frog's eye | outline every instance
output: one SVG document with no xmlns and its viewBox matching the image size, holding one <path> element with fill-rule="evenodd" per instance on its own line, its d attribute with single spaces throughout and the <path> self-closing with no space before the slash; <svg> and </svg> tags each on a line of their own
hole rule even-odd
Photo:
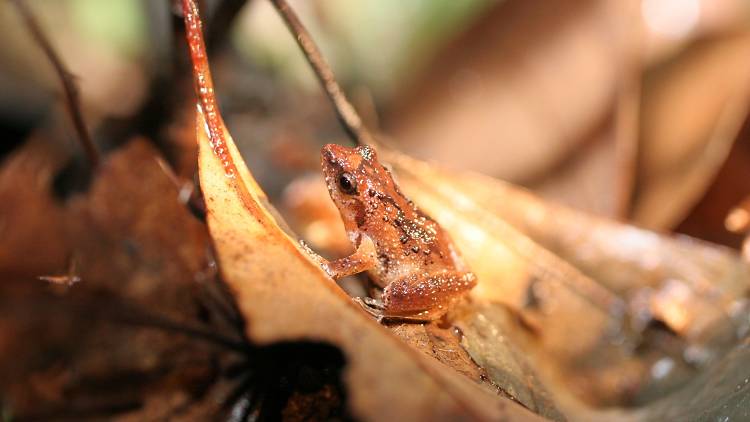
<svg viewBox="0 0 750 422">
<path fill-rule="evenodd" d="M 352 194 L 356 193 L 356 182 L 354 176 L 349 173 L 342 173 L 338 178 L 338 183 L 340 188 L 342 192 L 348 194 Z"/>
</svg>

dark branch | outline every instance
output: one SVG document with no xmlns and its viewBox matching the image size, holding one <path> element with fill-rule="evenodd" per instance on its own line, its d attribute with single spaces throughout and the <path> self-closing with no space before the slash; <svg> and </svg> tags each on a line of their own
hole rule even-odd
<svg viewBox="0 0 750 422">
<path fill-rule="evenodd" d="M 348 100 L 337 82 L 333 73 L 306 29 L 297 16 L 285 0 L 271 0 L 295 38 L 329 98 L 332 102 L 339 119 L 348 135 L 359 145 L 372 145 L 376 143 L 375 139 L 365 126 L 357 112 Z"/>
<path fill-rule="evenodd" d="M 92 168 L 96 168 L 99 164 L 100 160 L 100 155 L 86 127 L 81 110 L 78 91 L 74 81 L 74 77 L 67 69 L 39 24 L 33 13 L 23 0 L 11 0 L 24 20 L 29 31 L 35 41 L 43 51 L 54 68 L 62 84 L 66 100 L 66 104 L 72 121 L 82 146 L 91 164 Z"/>
</svg>

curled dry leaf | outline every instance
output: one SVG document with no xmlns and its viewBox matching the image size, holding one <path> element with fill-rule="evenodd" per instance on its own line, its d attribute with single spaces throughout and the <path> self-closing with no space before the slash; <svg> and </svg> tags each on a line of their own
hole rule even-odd
<svg viewBox="0 0 750 422">
<path fill-rule="evenodd" d="M 227 153 L 224 160 L 231 160 L 237 171 L 234 177 L 227 176 L 224 163 L 210 146 L 203 117 L 198 113 L 199 166 L 201 186 L 207 203 L 207 220 L 223 276 L 233 291 L 240 311 L 247 320 L 247 337 L 253 341 L 263 344 L 288 340 L 311 340 L 331 343 L 341 348 L 347 359 L 345 378 L 352 412 L 357 416 L 370 420 L 450 420 L 461 417 L 489 420 L 505 418 L 511 420 L 534 420 L 534 414 L 411 350 L 368 316 L 299 248 L 297 243 L 277 224 L 266 198 L 246 168 L 227 132 L 223 127 Z"/>
<path fill-rule="evenodd" d="M 413 199 L 450 232 L 469 264 L 480 280 L 471 296 L 488 301 L 504 304 L 519 313 L 543 350 L 547 350 L 561 366 L 570 371 L 570 380 L 580 379 L 590 385 L 603 363 L 579 358 L 582 351 L 600 351 L 594 355 L 600 358 L 618 360 L 624 357 L 614 346 L 604 354 L 599 347 L 607 348 L 607 339 L 619 330 L 625 305 L 623 301 L 570 264 L 537 244 L 504 219 L 500 218 L 486 208 L 486 197 L 473 197 L 479 187 L 477 182 L 487 186 L 491 179 L 458 185 L 457 174 L 442 173 L 428 165 L 397 155 L 391 159 L 404 189 Z M 620 392 L 607 391 L 597 387 L 584 395 L 606 401 L 601 395 L 618 396 Z M 467 321 L 470 326 L 487 317 L 477 312 Z M 584 309 L 587 318 L 579 317 Z"/>
<path fill-rule="evenodd" d="M 532 410 L 554 419 L 561 408 L 571 419 L 605 417 L 601 406 L 643 404 L 643 412 L 619 412 L 630 418 L 640 418 L 655 398 L 664 397 L 674 411 L 679 395 L 665 395 L 685 383 L 692 385 L 723 362 L 723 357 L 748 331 L 746 296 L 750 280 L 750 271 L 734 251 L 682 236 L 670 237 L 588 215 L 546 202 L 518 187 L 476 174 L 446 170 L 382 149 L 380 156 L 391 163 L 400 184 L 409 196 L 448 230 L 480 280 L 472 294 L 473 302 L 453 314 L 456 332 L 441 332 L 438 327 L 395 325 L 390 327 L 395 334 L 418 350 L 475 379 L 477 373 Z M 319 208 L 331 201 L 322 189 L 315 190 L 307 178 L 304 185 L 318 193 Z M 331 225 L 325 238 L 342 234 L 339 225 Z"/>
<path fill-rule="evenodd" d="M 566 414 L 582 414 L 590 405 L 621 404 L 637 399 L 640 388 L 645 390 L 656 361 L 664 357 L 667 344 L 650 338 L 653 321 L 659 321 L 678 336 L 678 355 L 668 358 L 688 362 L 700 369 L 710 370 L 703 365 L 717 359 L 747 333 L 747 308 L 744 301 L 750 286 L 750 269 L 733 251 L 687 238 L 671 238 L 549 204 L 516 187 L 484 176 L 443 170 L 394 153 L 388 154 L 405 192 L 449 231 L 480 280 L 472 295 L 476 302 L 473 313 L 463 314 L 456 322 L 471 341 L 471 332 L 492 327 L 502 334 L 467 346 L 479 363 L 486 351 L 502 347 L 506 337 L 526 351 L 558 403 L 565 403 Z M 502 322 L 496 310 L 500 303 L 518 314 L 526 333 Z M 572 392 L 578 396 L 575 400 L 568 396 Z"/>
</svg>

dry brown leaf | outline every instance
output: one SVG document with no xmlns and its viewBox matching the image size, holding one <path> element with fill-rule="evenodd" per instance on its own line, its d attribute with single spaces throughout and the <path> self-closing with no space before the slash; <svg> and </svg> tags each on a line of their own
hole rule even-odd
<svg viewBox="0 0 750 422">
<path fill-rule="evenodd" d="M 601 362 L 581 360 L 581 354 L 596 350 L 606 360 L 617 361 L 623 359 L 622 353 L 613 347 L 604 352 L 607 347 L 604 340 L 620 330 L 625 303 L 573 266 L 537 244 L 506 221 L 496 216 L 473 198 L 478 182 L 458 185 L 457 174 L 442 173 L 425 164 L 401 157 L 392 159 L 403 187 L 411 198 L 450 232 L 469 264 L 480 280 L 472 295 L 485 301 L 505 304 L 520 314 L 533 333 L 534 340 L 566 370 L 571 380 L 579 379 L 589 385 L 597 375 Z M 620 393 L 597 388 L 587 392 L 586 397 L 596 397 L 619 396 Z M 586 319 L 580 318 L 581 312 L 585 312 Z"/>
<path fill-rule="evenodd" d="M 453 322 L 465 333 L 462 344 L 493 382 L 529 408 L 542 412 L 544 395 L 551 388 L 556 401 L 572 402 L 566 413 L 576 415 L 597 406 L 649 401 L 656 386 L 687 380 L 737 342 L 748 328 L 744 298 L 748 290 L 749 270 L 734 251 L 685 237 L 672 238 L 585 214 L 544 201 L 520 188 L 480 175 L 444 170 L 391 152 L 381 151 L 381 155 L 391 162 L 405 192 L 450 231 L 481 282 L 472 294 L 478 301 L 454 316 Z M 461 352 L 446 346 L 448 357 L 434 351 L 438 347 L 424 329 L 395 327 L 393 331 L 416 348 L 442 361 L 460 360 Z M 555 374 L 553 381 L 543 376 L 545 389 L 533 384 L 518 384 L 517 379 L 536 379 L 535 371 L 523 370 L 524 359 L 515 359 L 502 341 L 509 341 L 524 357 L 531 356 L 533 369 Z M 672 376 L 665 379 L 650 379 L 656 364 L 663 365 L 672 361 Z M 313 189 L 307 179 L 304 185 L 318 194 L 319 208 L 330 201 L 323 189 Z M 330 225 L 324 238 L 341 235 L 338 225 Z M 659 334 L 657 321 L 675 334 Z M 470 372 L 454 361 L 448 364 L 456 370 Z M 316 221 L 317 230 L 325 231 L 326 222 Z M 494 339 L 476 333 L 494 331 Z"/>
<path fill-rule="evenodd" d="M 429 148 L 433 159 L 462 165 L 475 171 L 511 180 L 525 180 L 544 171 L 567 156 L 593 122 L 601 120 L 613 94 L 615 63 L 606 35 L 609 29 L 602 18 L 603 9 L 596 0 L 559 2 L 551 5 L 544 2 L 510 1 L 496 4 L 462 37 L 446 48 L 417 87 L 404 93 L 405 104 L 396 110 L 393 134 L 404 142 L 418 142 Z M 426 155 L 419 145 L 405 144 L 406 152 L 416 152 L 416 156 Z M 572 97 L 577 105 L 571 108 Z"/>
<path fill-rule="evenodd" d="M 697 358 L 697 367 L 735 344 L 747 331 L 748 267 L 731 252 L 685 239 L 672 239 L 550 205 L 510 185 L 473 174 L 450 172 L 393 153 L 389 154 L 409 195 L 451 232 L 481 281 L 468 303 L 454 311 L 453 327 L 413 324 L 378 325 L 309 259 L 286 229 L 244 163 L 225 128 L 220 126 L 226 145 L 208 137 L 203 113 L 197 112 L 200 177 L 208 208 L 208 226 L 226 279 L 245 318 L 247 338 L 262 345 L 294 340 L 321 342 L 340 348 L 346 357 L 347 402 L 355 416 L 369 420 L 542 420 L 537 414 L 556 420 L 602 418 L 598 405 L 627 403 L 648 382 L 657 358 L 670 354 L 657 347 L 674 347 L 686 357 L 691 347 L 707 356 Z M 135 141 L 106 161 L 89 194 L 71 199 L 67 205 L 54 204 L 46 197 L 52 172 L 42 172 L 35 190 L 26 190 L 39 203 L 52 205 L 53 223 L 69 217 L 74 221 L 60 233 L 61 240 L 49 264 L 63 269 L 70 260 L 68 246 L 74 238 L 82 261 L 81 277 L 96 286 L 183 317 L 193 317 L 196 305 L 189 291 L 207 265 L 205 230 L 185 211 L 169 178 L 158 166 L 154 149 Z M 123 420 L 150 418 L 202 418 L 216 414 L 220 394 L 192 395 L 188 387 L 213 379 L 213 349 L 195 348 L 154 333 L 112 334 L 92 320 L 83 338 L 69 354 L 77 359 L 71 368 L 46 365 L 34 368 L 27 384 L 13 387 L 34 389 L 34 396 L 54 403 L 36 414 L 33 402 L 21 403 L 32 417 L 85 408 L 99 382 L 110 386 L 113 367 L 135 378 L 135 388 L 125 383 L 103 395 L 105 405 L 133 410 Z M 46 312 L 24 316 L 36 334 L 51 326 L 61 344 L 78 327 L 48 315 L 59 308 L 44 308 Z M 621 412 L 614 416 L 633 420 L 687 415 L 671 399 L 637 412 Z M 332 395 L 324 389 L 305 397 L 296 397 L 285 411 L 302 414 L 310 402 Z M 677 334 L 654 340 L 644 339 L 655 319 Z M 10 326 L 12 334 L 0 334 L 0 345 L 5 346 L 24 336 L 18 326 L 0 318 L 0 327 Z M 10 289 L 2 304 L 19 306 L 27 291 Z M 36 349 L 3 348 L 5 356 L 39 353 Z M 728 357 L 735 366 L 747 359 L 739 352 Z M 23 215 L 18 205 L 5 205 L 9 215 Z M 43 229 L 49 225 L 38 213 L 30 216 Z M 153 382 L 152 371 L 169 374 Z M 8 229 L 8 221 L 0 221 L 0 231 Z M 110 351 L 103 358 L 96 347 Z"/>
<path fill-rule="evenodd" d="M 690 50 L 647 74 L 644 83 L 638 179 L 634 200 L 633 221 L 642 226 L 658 230 L 673 228 L 684 218 L 702 197 L 726 159 L 748 114 L 750 103 L 750 83 L 747 77 L 750 71 L 750 34 L 746 29 L 736 33 L 697 42 Z"/>
<path fill-rule="evenodd" d="M 680 395 L 664 396 L 679 386 L 705 376 L 748 330 L 746 295 L 750 284 L 750 270 L 736 252 L 682 236 L 670 237 L 588 215 L 542 200 L 527 191 L 484 176 L 446 170 L 382 149 L 381 156 L 392 163 L 404 191 L 449 231 L 481 281 L 473 293 L 474 302 L 454 314 L 452 321 L 462 334 L 459 348 L 451 334 L 420 326 L 397 325 L 390 327 L 399 337 L 427 355 L 472 378 L 486 378 L 527 407 L 552 418 L 561 408 L 568 418 L 596 420 L 610 415 L 602 410 L 605 405 L 645 404 L 642 412 L 661 412 L 648 404 L 658 397 L 665 397 L 672 407 Z M 636 419 L 640 413 L 619 411 L 618 415 Z M 480 369 L 464 364 L 467 352 Z M 316 190 L 322 203 L 330 201 L 323 190 Z M 672 334 L 657 327 L 662 323 Z"/>
<path fill-rule="evenodd" d="M 402 150 L 415 156 L 494 176 L 530 187 L 544 196 L 607 216 L 621 216 L 627 203 L 632 183 L 632 164 L 624 146 L 635 141 L 637 123 L 632 113 L 620 112 L 637 106 L 638 89 L 631 83 L 638 71 L 635 45 L 638 39 L 637 8 L 634 2 L 610 2 L 593 0 L 555 2 L 513 0 L 493 4 L 480 19 L 439 53 L 412 87 L 406 88 L 391 115 L 389 130 L 399 139 Z"/>
<path fill-rule="evenodd" d="M 177 325 L 209 327 L 215 335 L 240 337 L 223 323 L 215 323 L 216 314 L 208 312 L 209 323 L 200 318 L 206 304 L 206 282 L 212 279 L 207 251 L 209 238 L 205 226 L 193 217 L 179 199 L 179 192 L 157 162 L 157 150 L 140 138 L 111 153 L 101 164 L 88 191 L 62 200 L 53 196 L 52 183 L 66 157 L 47 139 L 34 139 L 5 160 L 0 179 L 0 215 L 7 223 L 8 237 L 0 269 L 4 282 L 0 283 L 0 373 L 4 411 L 15 418 L 113 417 L 127 413 L 135 415 L 148 412 L 170 414 L 178 407 L 187 412 L 202 394 L 195 391 L 212 385 L 227 351 L 209 343 L 159 329 L 158 318 L 169 316 Z M 72 268 L 80 281 L 70 286 L 53 285 L 35 279 L 38 275 L 64 273 Z M 9 233 L 32 228 L 39 231 L 33 236 L 18 237 Z M 213 399 L 212 415 L 218 413 L 221 401 Z M 141 407 L 146 402 L 158 402 L 162 405 Z M 183 397 L 181 402 L 166 399 L 173 396 Z"/>
<path fill-rule="evenodd" d="M 604 216 L 633 219 L 638 225 L 657 230 L 673 229 L 688 215 L 714 181 L 748 113 L 748 21 L 736 15 L 741 3 L 726 0 L 701 9 L 695 31 L 671 40 L 671 49 L 652 56 L 653 30 L 645 20 L 644 3 L 593 1 L 559 2 L 552 6 L 532 1 L 508 1 L 495 4 L 467 30 L 441 50 L 416 81 L 406 88 L 391 115 L 389 129 L 400 141 L 402 151 L 521 184 L 549 199 Z"/>
<path fill-rule="evenodd" d="M 238 170 L 234 177 L 227 177 L 224 164 L 210 147 L 202 114 L 198 114 L 199 165 L 201 185 L 207 202 L 207 219 L 223 276 L 232 289 L 240 310 L 247 321 L 247 337 L 253 341 L 262 344 L 288 340 L 309 340 L 326 342 L 340 347 L 348 360 L 345 377 L 351 410 L 358 417 L 369 420 L 451 420 L 455 418 L 529 420 L 537 418 L 534 414 L 432 361 L 423 357 L 402 343 L 360 309 L 298 246 L 297 242 L 282 230 L 267 207 L 267 199 L 249 172 L 225 129 L 227 156 Z"/>
<path fill-rule="evenodd" d="M 0 239 L 0 271 L 6 273 L 41 275 L 65 271 L 69 257 L 70 248 L 63 224 L 65 212 L 51 194 L 51 188 L 54 176 L 64 165 L 64 152 L 47 142 L 38 133 L 24 145 L 3 161 L 3 165 L 0 169 Z M 44 233 L 44 236 L 29 236 L 29 233 Z"/>
<path fill-rule="evenodd" d="M 664 354 L 658 351 L 632 353 L 635 347 L 654 348 L 641 337 L 650 321 L 658 319 L 683 338 L 682 349 L 688 360 L 690 353 L 701 354 L 694 363 L 699 365 L 718 356 L 747 332 L 743 298 L 748 292 L 750 270 L 735 252 L 686 238 L 671 239 L 650 232 L 586 215 L 545 202 L 511 185 L 482 176 L 442 170 L 397 154 L 389 154 L 405 192 L 449 231 L 480 280 L 472 295 L 478 302 L 475 317 L 456 321 L 466 334 L 472 327 L 485 326 L 493 307 L 483 309 L 485 303 L 502 303 L 513 309 L 532 330 L 529 334 L 503 330 L 529 354 L 558 401 L 571 402 L 565 396 L 572 391 L 591 404 L 615 403 L 630 396 L 647 382 L 651 366 Z M 489 326 L 503 326 L 495 320 Z M 561 397 L 560 385 L 566 386 Z"/>
<path fill-rule="evenodd" d="M 348 361 L 344 379 L 347 385 L 349 408 L 355 416 L 371 420 L 447 420 L 458 419 L 493 420 L 500 418 L 514 420 L 539 419 L 536 415 L 499 394 L 496 386 L 483 383 L 481 373 L 465 353 L 454 356 L 460 349 L 445 330 L 431 329 L 422 332 L 407 328 L 402 333 L 409 344 L 419 343 L 415 350 L 400 341 L 362 309 L 328 276 L 291 235 L 248 170 L 225 126 L 217 107 L 210 71 L 206 58 L 197 6 L 191 0 L 184 0 L 183 6 L 198 98 L 197 129 L 200 180 L 207 206 L 207 220 L 219 259 L 221 272 L 233 291 L 240 310 L 247 322 L 246 333 L 250 341 L 261 344 L 302 339 L 330 343 L 340 348 Z M 287 5 L 282 2 L 277 5 L 282 12 L 290 13 Z M 564 419 L 560 413 L 552 413 L 556 419 Z M 549 414 L 544 408 L 540 413 Z"/>
</svg>

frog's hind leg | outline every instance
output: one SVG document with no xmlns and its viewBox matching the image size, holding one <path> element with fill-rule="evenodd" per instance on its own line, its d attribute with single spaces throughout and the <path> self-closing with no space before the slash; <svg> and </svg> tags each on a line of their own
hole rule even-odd
<svg viewBox="0 0 750 422">
<path fill-rule="evenodd" d="M 383 292 L 383 315 L 387 318 L 397 318 L 402 317 L 417 318 L 423 321 L 439 319 L 448 311 L 451 304 L 476 284 L 476 277 L 471 273 L 446 273 L 432 274 L 427 277 L 410 276 L 393 282 L 386 287 Z"/>
</svg>

